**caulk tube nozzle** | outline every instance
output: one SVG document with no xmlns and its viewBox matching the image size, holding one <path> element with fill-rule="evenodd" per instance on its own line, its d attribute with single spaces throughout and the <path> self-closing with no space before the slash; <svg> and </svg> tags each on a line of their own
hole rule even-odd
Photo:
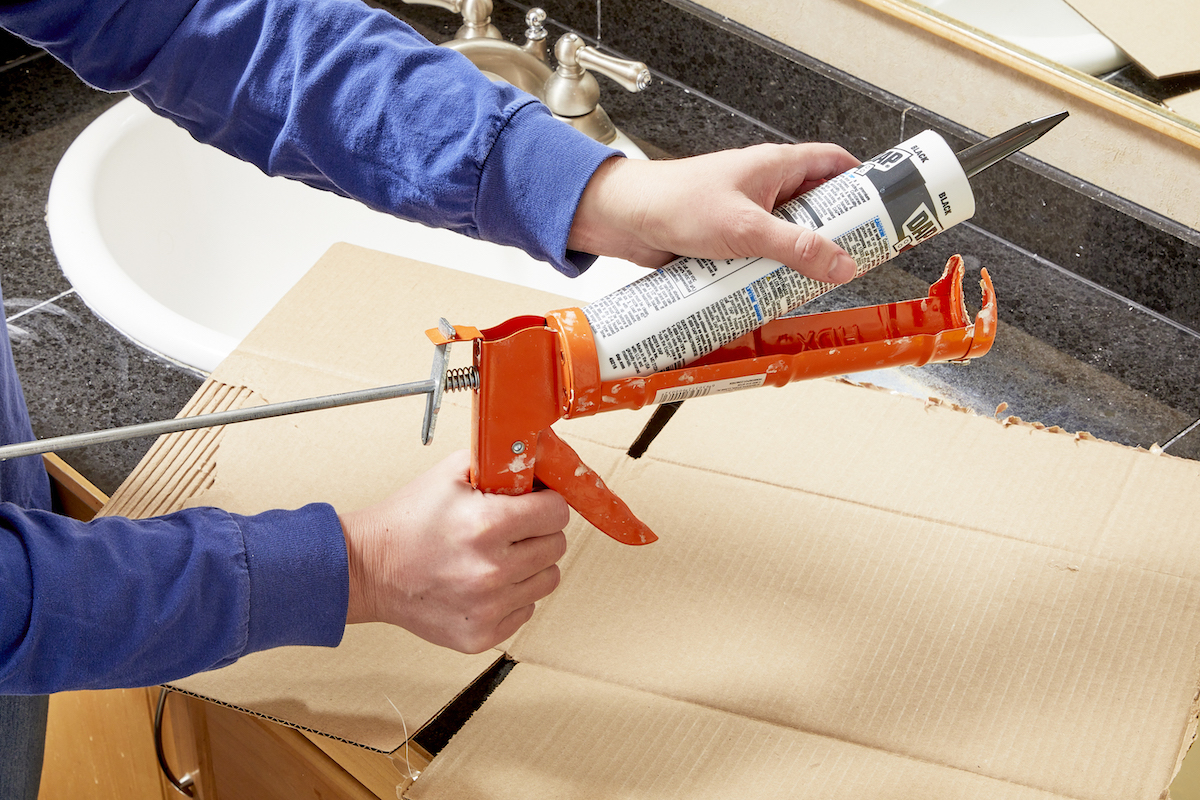
<svg viewBox="0 0 1200 800">
<path fill-rule="evenodd" d="M 1067 110 L 1023 123 L 1005 132 L 969 147 L 957 153 L 958 160 L 968 178 L 972 177 L 1035 141 L 1068 117 Z"/>
</svg>

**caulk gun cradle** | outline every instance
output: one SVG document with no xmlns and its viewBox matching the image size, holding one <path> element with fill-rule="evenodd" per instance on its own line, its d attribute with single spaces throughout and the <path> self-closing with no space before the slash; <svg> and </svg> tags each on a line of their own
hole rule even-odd
<svg viewBox="0 0 1200 800">
<path fill-rule="evenodd" d="M 986 269 L 981 274 L 982 307 L 972 322 L 962 294 L 963 261 L 955 255 L 925 298 L 867 307 L 777 319 L 684 367 L 643 376 L 602 381 L 592 332 L 580 308 L 552 311 L 544 317 L 521 316 L 485 330 L 456 326 L 453 338 L 435 328 L 426 333 L 436 345 L 472 340 L 479 385 L 473 392 L 471 483 L 484 492 L 514 495 L 533 491 L 537 482 L 559 492 L 578 513 L 610 537 L 627 544 L 648 544 L 657 538 L 551 428 L 555 421 L 711 394 L 891 367 L 973 359 L 986 353 L 994 340 L 997 323 L 996 297 Z"/>
</svg>

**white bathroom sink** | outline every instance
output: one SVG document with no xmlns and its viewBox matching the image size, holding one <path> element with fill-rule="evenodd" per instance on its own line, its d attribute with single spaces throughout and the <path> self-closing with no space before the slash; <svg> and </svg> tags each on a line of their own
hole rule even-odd
<svg viewBox="0 0 1200 800">
<path fill-rule="evenodd" d="M 1055 62 L 1089 74 L 1100 75 L 1130 63 L 1129 57 L 1063 0 L 920 0 L 928 7 L 997 38 L 1010 42 Z"/>
<path fill-rule="evenodd" d="M 53 177 L 46 215 L 54 250 L 67 279 L 95 313 L 145 347 L 207 373 L 216 366 L 334 242 L 345 242 L 555 292 L 587 303 L 637 278 L 645 271 L 629 262 L 603 258 L 579 279 L 570 279 L 516 249 L 487 243 L 376 213 L 353 201 L 285 179 L 267 177 L 256 168 L 192 139 L 187 133 L 132 99 L 125 99 L 96 119 L 67 150 Z M 626 136 L 614 145 L 635 157 L 645 157 Z"/>
</svg>

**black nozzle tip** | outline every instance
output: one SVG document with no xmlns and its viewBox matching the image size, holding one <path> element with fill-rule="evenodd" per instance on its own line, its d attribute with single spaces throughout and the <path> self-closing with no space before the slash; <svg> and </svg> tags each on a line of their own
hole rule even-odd
<svg viewBox="0 0 1200 800">
<path fill-rule="evenodd" d="M 1005 132 L 965 149 L 956 155 L 968 179 L 1035 141 L 1060 123 L 1070 115 L 1066 110 L 1023 123 Z"/>
</svg>

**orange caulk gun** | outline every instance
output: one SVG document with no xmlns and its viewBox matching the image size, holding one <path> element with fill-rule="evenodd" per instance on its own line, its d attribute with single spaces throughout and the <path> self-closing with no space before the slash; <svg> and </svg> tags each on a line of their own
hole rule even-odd
<svg viewBox="0 0 1200 800">
<path fill-rule="evenodd" d="M 619 542 L 635 545 L 653 542 L 657 538 L 552 429 L 555 421 L 738 390 L 884 368 L 944 361 L 965 361 L 988 352 L 996 334 L 997 314 L 994 291 L 986 269 L 981 275 L 982 306 L 973 323 L 969 318 L 962 294 L 963 261 L 955 255 L 925 298 L 870 307 L 776 319 L 683 367 L 646 375 L 603 380 L 592 329 L 580 308 L 551 311 L 544 317 L 520 316 L 486 330 L 444 326 L 426 332 L 436 346 L 471 340 L 474 350 L 470 381 L 474 385 L 471 481 L 484 492 L 514 495 L 532 491 L 537 483 L 558 491 L 581 516 Z"/>
<path fill-rule="evenodd" d="M 430 443 L 443 391 L 473 389 L 472 482 L 481 491 L 513 495 L 532 491 L 538 482 L 559 492 L 578 513 L 618 542 L 646 545 L 657 538 L 551 428 L 558 419 L 584 417 L 608 410 L 633 409 L 737 390 L 884 368 L 944 361 L 966 361 L 988 352 L 996 334 L 997 314 L 994 291 L 986 271 L 982 272 L 982 306 L 973 323 L 968 317 L 962 295 L 963 262 L 955 255 L 925 298 L 876 306 L 776 319 L 684 366 L 644 375 L 604 379 L 592 329 L 581 309 L 569 308 L 538 316 L 519 316 L 487 330 L 443 325 L 426 333 L 436 346 L 430 379 L 243 408 L 0 446 L 0 460 L 117 441 L 413 395 L 427 395 L 422 441 Z M 449 344 L 463 341 L 473 342 L 473 367 L 447 370 Z"/>
</svg>

